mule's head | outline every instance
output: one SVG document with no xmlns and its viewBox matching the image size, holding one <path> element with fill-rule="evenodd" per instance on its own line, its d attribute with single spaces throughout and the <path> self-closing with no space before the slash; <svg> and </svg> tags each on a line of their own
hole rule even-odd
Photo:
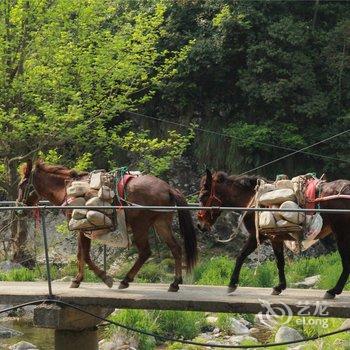
<svg viewBox="0 0 350 350">
<path fill-rule="evenodd" d="M 222 172 L 217 172 L 213 174 L 207 169 L 206 171 L 206 175 L 202 177 L 200 185 L 199 196 L 199 201 L 201 206 L 212 207 L 219 207 L 223 205 L 224 199 L 223 193 L 224 187 L 225 178 L 227 178 L 226 174 Z M 199 223 L 198 224 L 198 228 L 203 232 L 210 231 L 212 227 L 222 212 L 218 209 L 213 209 L 209 210 L 203 210 L 199 211 L 197 215 Z"/>
<path fill-rule="evenodd" d="M 37 204 L 39 200 L 39 196 L 36 191 L 34 187 L 34 173 L 33 164 L 32 160 L 28 160 L 27 162 L 22 165 L 20 171 L 21 179 L 18 186 L 18 194 L 16 202 L 21 203 L 25 205 L 33 205 Z"/>
</svg>

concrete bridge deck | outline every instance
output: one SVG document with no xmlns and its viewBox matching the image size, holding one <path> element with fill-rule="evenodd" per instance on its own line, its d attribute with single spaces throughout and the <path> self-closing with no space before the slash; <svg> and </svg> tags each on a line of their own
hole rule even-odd
<svg viewBox="0 0 350 350">
<path fill-rule="evenodd" d="M 350 292 L 345 292 L 334 300 L 322 300 L 325 291 L 309 289 L 288 289 L 279 296 L 270 296 L 271 288 L 261 288 L 239 287 L 235 293 L 229 297 L 226 293 L 226 287 L 185 285 L 181 286 L 180 291 L 176 293 L 167 292 L 168 285 L 158 284 L 131 284 L 129 288 L 124 290 L 118 290 L 116 286 L 111 289 L 102 284 L 84 283 L 77 289 L 69 289 L 69 283 L 55 282 L 53 286 L 53 293 L 57 299 L 83 306 L 96 306 L 114 308 L 124 308 L 170 310 L 182 310 L 239 313 L 258 313 L 267 309 L 261 305 L 262 301 L 269 303 L 277 308 L 283 303 L 288 306 L 293 314 L 304 314 L 309 313 L 310 315 L 332 317 L 340 317 L 345 318 L 350 317 Z M 47 297 L 48 293 L 47 284 L 43 282 L 0 282 L 0 304 L 17 304 Z"/>
</svg>

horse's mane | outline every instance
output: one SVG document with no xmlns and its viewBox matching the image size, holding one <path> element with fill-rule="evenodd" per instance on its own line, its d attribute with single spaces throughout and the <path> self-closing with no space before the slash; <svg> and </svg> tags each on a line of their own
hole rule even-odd
<svg viewBox="0 0 350 350">
<path fill-rule="evenodd" d="M 79 172 L 73 169 L 70 169 L 66 167 L 59 165 L 51 165 L 47 164 L 41 160 L 37 160 L 35 164 L 35 168 L 44 172 L 63 177 L 75 178 L 79 178 L 80 177 L 89 174 L 86 172 Z"/>
<path fill-rule="evenodd" d="M 252 190 L 256 187 L 258 179 L 263 179 L 262 177 L 254 175 L 229 175 L 226 173 L 222 171 L 217 171 L 213 176 L 218 182 L 222 182 L 226 181 L 238 186 L 241 188 L 246 189 Z"/>
<path fill-rule="evenodd" d="M 259 179 L 263 179 L 262 177 L 255 175 L 243 175 L 239 176 L 229 176 L 229 180 L 230 180 L 240 187 L 245 189 L 254 190 L 256 186 Z"/>
</svg>

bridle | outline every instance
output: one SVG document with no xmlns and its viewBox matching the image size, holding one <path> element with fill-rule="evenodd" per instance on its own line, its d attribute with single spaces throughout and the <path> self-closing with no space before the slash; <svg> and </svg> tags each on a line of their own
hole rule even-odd
<svg viewBox="0 0 350 350">
<path fill-rule="evenodd" d="M 18 201 L 17 204 L 25 206 L 28 198 L 29 196 L 32 192 L 36 192 L 33 181 L 34 176 L 34 172 L 32 168 L 31 170 L 28 178 L 28 182 L 24 190 L 24 192 L 21 201 Z"/>
<path fill-rule="evenodd" d="M 222 201 L 217 197 L 215 189 L 216 185 L 216 183 L 214 180 L 211 184 L 210 196 L 209 197 L 204 205 L 206 207 L 211 207 L 214 200 L 218 202 L 219 205 L 216 206 L 221 207 L 222 203 Z M 204 220 L 207 210 L 205 210 L 203 209 L 198 212 L 197 216 L 199 220 Z M 212 220 L 213 218 L 213 210 L 210 210 L 210 214 Z"/>
</svg>

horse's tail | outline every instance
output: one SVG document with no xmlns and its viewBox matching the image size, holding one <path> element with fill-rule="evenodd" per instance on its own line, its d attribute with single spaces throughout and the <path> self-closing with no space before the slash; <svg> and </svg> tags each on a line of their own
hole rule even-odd
<svg viewBox="0 0 350 350">
<path fill-rule="evenodd" d="M 197 261 L 198 250 L 197 252 L 197 243 L 195 227 L 194 228 L 192 217 L 189 210 L 178 210 L 179 223 L 181 236 L 183 237 L 184 241 L 184 245 L 186 258 L 187 272 L 191 272 Z M 188 206 L 185 197 L 178 191 L 174 189 L 170 189 L 170 197 L 175 201 L 176 205 L 181 206 Z"/>
</svg>

